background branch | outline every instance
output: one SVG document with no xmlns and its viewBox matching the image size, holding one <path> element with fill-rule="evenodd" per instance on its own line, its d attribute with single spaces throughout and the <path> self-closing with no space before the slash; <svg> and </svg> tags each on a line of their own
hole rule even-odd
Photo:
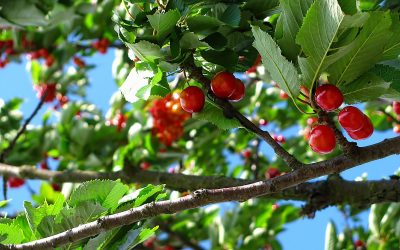
<svg viewBox="0 0 400 250">
<path fill-rule="evenodd" d="M 6 149 L 4 149 L 0 155 L 0 163 L 3 163 L 8 155 L 12 150 L 15 146 L 18 139 L 22 136 L 26 129 L 28 125 L 31 121 L 36 115 L 43 105 L 46 97 L 48 93 L 46 91 L 30 116 L 26 119 L 21 128 L 20 128 L 15 136 Z M 6 201 L 7 199 L 7 175 L 3 173 L 3 196 Z"/>
</svg>

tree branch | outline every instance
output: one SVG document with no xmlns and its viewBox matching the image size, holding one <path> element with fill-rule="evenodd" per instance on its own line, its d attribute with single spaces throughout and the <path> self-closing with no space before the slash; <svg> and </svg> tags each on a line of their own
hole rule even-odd
<svg viewBox="0 0 400 250">
<path fill-rule="evenodd" d="M 254 133 L 270 145 L 276 154 L 282 158 L 290 168 L 295 169 L 299 168 L 302 164 L 292 155 L 285 150 L 281 145 L 274 140 L 268 132 L 261 129 L 256 125 L 249 120 L 232 106 L 232 105 L 229 101 L 220 99 L 215 96 L 211 90 L 210 80 L 203 75 L 201 68 L 195 66 L 194 62 L 187 62 L 182 68 L 188 72 L 190 78 L 194 79 L 202 84 L 207 90 L 207 94 L 213 101 L 216 104 L 222 109 L 226 117 L 235 118 L 238 120 L 243 127 Z"/>
<path fill-rule="evenodd" d="M 388 139 L 381 142 L 367 147 L 359 148 L 356 155 L 352 157 L 341 155 L 328 160 L 304 166 L 292 172 L 269 180 L 256 182 L 240 186 L 215 189 L 203 189 L 195 191 L 192 195 L 185 196 L 174 200 L 154 202 L 122 212 L 103 217 L 95 221 L 76 227 L 64 232 L 46 238 L 31 242 L 22 244 L 1 246 L 2 249 L 48 249 L 63 245 L 96 235 L 104 231 L 124 225 L 128 225 L 141 220 L 163 214 L 171 214 L 185 210 L 220 202 L 235 201 L 245 201 L 251 198 L 275 193 L 287 188 L 292 187 L 311 179 L 325 175 L 337 173 L 364 163 L 396 154 L 400 154 L 400 137 Z M 398 192 L 396 190 L 395 195 L 397 196 Z"/>
<path fill-rule="evenodd" d="M 307 180 L 320 176 L 337 173 L 355 166 L 391 155 L 400 153 L 400 137 L 388 139 L 380 143 L 359 149 L 354 157 L 338 156 L 332 159 L 304 166 L 300 169 L 272 179 L 272 183 L 276 190 L 267 197 L 279 199 L 311 201 L 319 192 L 330 199 L 325 200 L 327 205 L 331 205 L 347 203 L 354 204 L 364 204 L 368 205 L 372 203 L 399 200 L 396 195 L 386 190 L 399 190 L 395 181 L 386 181 L 384 180 L 372 182 L 337 181 L 329 180 L 329 191 L 322 184 L 328 181 L 305 183 L 301 183 Z M 174 190 L 182 191 L 202 189 L 211 189 L 231 187 L 255 183 L 255 181 L 222 177 L 223 176 L 199 176 L 179 174 L 173 174 L 151 171 L 139 171 L 128 174 L 124 171 L 112 172 L 80 171 L 81 170 L 65 171 L 55 171 L 40 169 L 34 167 L 26 166 L 17 167 L 4 164 L 0 164 L 0 174 L 22 178 L 40 179 L 58 183 L 69 182 L 82 182 L 97 179 L 109 179 L 114 180 L 121 179 L 124 183 L 159 184 L 166 184 L 167 187 Z M 378 197 L 374 198 L 376 193 L 386 194 Z M 335 196 L 332 190 L 337 190 L 337 195 Z M 361 197 L 371 197 L 369 201 Z M 296 186 L 291 188 L 285 188 L 290 186 Z M 278 191 L 282 189 L 286 189 L 280 192 Z"/>
<path fill-rule="evenodd" d="M 34 110 L 31 115 L 27 118 L 22 126 L 18 131 L 16 135 L 10 143 L 7 148 L 3 150 L 3 151 L 0 155 L 0 163 L 3 163 L 8 155 L 12 150 L 15 146 L 17 141 L 22 135 L 25 131 L 28 125 L 31 121 L 36 115 L 44 103 L 44 101 L 48 93 L 46 91 L 39 102 Z M 5 200 L 7 200 L 7 175 L 3 174 L 3 195 Z"/>
</svg>

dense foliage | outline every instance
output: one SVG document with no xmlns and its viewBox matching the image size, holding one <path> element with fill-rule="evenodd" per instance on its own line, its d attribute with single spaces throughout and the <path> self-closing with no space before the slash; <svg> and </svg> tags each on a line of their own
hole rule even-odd
<svg viewBox="0 0 400 250">
<path fill-rule="evenodd" d="M 167 179 L 174 175 L 218 176 L 248 180 L 270 180 L 287 175 L 294 169 L 275 148 L 283 149 L 305 164 L 331 159 L 353 149 L 354 144 L 349 142 L 367 138 L 375 131 L 393 130 L 400 134 L 400 28 L 399 3 L 395 0 L 242 0 L 223 1 L 201 0 L 160 0 L 156 1 L 122 0 L 59 0 L 0 0 L 0 69 L 14 63 L 26 63 L 40 106 L 53 107 L 44 114 L 41 126 L 23 127 L 24 121 L 19 111 L 23 99 L 17 98 L 0 103 L 0 128 L 1 172 L 9 188 L 18 188 L 24 185 L 24 178 L 38 178 L 44 180 L 38 193 L 24 203 L 24 212 L 0 218 L 0 244 L 26 243 L 61 233 L 85 223 L 100 221 L 105 216 L 119 213 L 149 203 L 184 197 L 196 189 L 190 182 L 172 183 Z M 311 201 L 311 196 L 307 198 L 283 193 L 274 197 L 255 198 L 226 207 L 211 206 L 187 210 L 171 215 L 163 214 L 104 231 L 95 236 L 77 240 L 61 247 L 67 249 L 175 249 L 187 247 L 201 249 L 200 242 L 212 249 L 282 249 L 277 237 L 286 224 L 305 216 L 313 216 L 318 209 L 303 210 L 287 202 L 277 202 L 281 199 Z M 400 205 L 386 202 L 372 205 L 368 230 L 362 227 L 347 228 L 340 234 L 333 223 L 327 224 L 326 249 L 400 249 Z M 97 53 L 106 53 L 111 48 L 115 53 L 112 70 L 114 79 L 120 90 L 112 95 L 108 111 L 104 114 L 85 98 L 89 81 L 87 72 L 96 66 L 86 63 L 85 59 Z M 87 172 L 110 173 L 120 171 L 126 175 L 135 175 L 143 172 L 170 173 L 161 177 L 130 182 L 121 175 L 119 180 L 96 180 L 85 176 L 79 184 L 79 175 Z M 350 201 L 336 204 L 351 219 L 356 221 L 359 213 L 369 208 L 372 203 L 354 204 Z M 47 175 L 49 158 L 61 173 L 76 173 L 75 182 Z M 36 166 L 39 175 L 29 174 L 29 170 L 12 174 L 1 170 L 7 166 Z M 254 126 L 271 132 L 272 142 L 243 122 L 247 118 Z M 262 154 L 269 145 L 273 146 L 278 155 Z M 0 206 L 8 206 L 5 199 Z"/>
</svg>

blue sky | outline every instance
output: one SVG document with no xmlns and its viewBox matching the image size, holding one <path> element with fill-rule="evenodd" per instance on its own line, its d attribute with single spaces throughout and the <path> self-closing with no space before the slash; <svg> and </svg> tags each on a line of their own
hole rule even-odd
<svg viewBox="0 0 400 250">
<path fill-rule="evenodd" d="M 324 245 L 325 228 L 330 219 L 338 225 L 340 229 L 344 227 L 345 221 L 341 213 L 336 208 L 332 207 L 317 213 L 315 219 L 301 219 L 293 223 L 287 225 L 286 231 L 280 234 L 279 238 L 285 250 L 298 249 L 305 249 L 314 250 L 323 249 Z M 30 80 L 29 74 L 25 69 L 25 65 L 11 63 L 4 69 L 0 69 L 0 98 L 6 100 L 10 99 L 17 96 L 24 99 L 22 110 L 25 117 L 30 114 L 35 107 L 38 101 Z M 101 108 L 104 113 L 107 109 L 110 96 L 117 90 L 111 74 L 111 66 L 113 59 L 113 51 L 111 50 L 105 55 L 97 54 L 90 58 L 86 58 L 87 63 L 93 64 L 97 67 L 89 72 L 89 76 L 91 85 L 88 90 L 87 100 L 92 103 Z M 368 172 L 368 179 L 380 179 L 388 176 L 394 173 L 400 166 L 399 156 L 394 156 L 363 165 L 346 171 L 341 175 L 346 179 L 352 180 L 365 172 Z M 9 190 L 9 197 L 13 198 L 11 205 L 5 211 L 12 213 L 22 209 L 23 200 L 30 199 L 29 189 L 25 186 L 20 189 Z M 396 135 L 391 131 L 383 133 L 375 132 L 372 137 L 364 141 L 358 143 L 362 146 L 369 145 Z M 38 116 L 34 119 L 33 124 L 39 124 L 41 115 L 48 108 L 52 108 L 48 105 L 41 110 Z M 31 181 L 27 182 L 35 191 L 39 187 L 40 181 Z M 368 211 L 361 214 L 362 221 L 362 225 L 367 226 Z M 273 156 L 272 151 L 265 145 L 263 145 L 265 155 Z M 298 131 L 290 130 L 284 132 L 285 136 Z M 296 206 L 301 206 L 301 202 L 295 202 Z M 231 161 L 236 161 L 236 159 L 231 159 Z"/>
</svg>

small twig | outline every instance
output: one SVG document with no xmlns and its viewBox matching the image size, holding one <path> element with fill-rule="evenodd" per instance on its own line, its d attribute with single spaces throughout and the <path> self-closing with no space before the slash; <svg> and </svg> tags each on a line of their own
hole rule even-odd
<svg viewBox="0 0 400 250">
<path fill-rule="evenodd" d="M 400 120 L 399 119 L 395 117 L 391 114 L 385 111 L 386 110 L 382 108 L 378 110 L 380 111 L 395 122 L 398 123 L 400 123 Z"/>
<path fill-rule="evenodd" d="M 131 13 L 130 12 L 126 4 L 125 0 L 122 0 L 123 4 L 124 7 L 127 13 L 132 19 L 132 20 L 136 20 L 135 19 Z"/>
<path fill-rule="evenodd" d="M 211 90 L 210 80 L 203 75 L 202 69 L 194 65 L 193 59 L 189 60 L 181 67 L 188 72 L 190 77 L 196 80 L 202 84 L 206 88 L 207 92 L 207 96 L 218 106 L 223 110 L 225 116 L 229 118 L 236 118 L 240 123 L 243 127 L 254 133 L 269 144 L 272 147 L 276 154 L 282 158 L 290 168 L 295 169 L 300 168 L 303 164 L 297 160 L 294 156 L 289 153 L 278 143 L 273 139 L 269 133 L 261 129 L 233 107 L 231 103 L 228 101 L 217 98 Z"/>
<path fill-rule="evenodd" d="M 3 163 L 8 155 L 12 150 L 15 146 L 17 141 L 22 135 L 25 131 L 28 125 L 31 121 L 36 115 L 44 103 L 44 101 L 48 93 L 46 91 L 32 113 L 26 120 L 22 126 L 18 131 L 16 135 L 5 150 L 0 154 L 0 163 Z M 7 199 L 7 175 L 3 175 L 3 196 L 6 201 Z"/>
</svg>

